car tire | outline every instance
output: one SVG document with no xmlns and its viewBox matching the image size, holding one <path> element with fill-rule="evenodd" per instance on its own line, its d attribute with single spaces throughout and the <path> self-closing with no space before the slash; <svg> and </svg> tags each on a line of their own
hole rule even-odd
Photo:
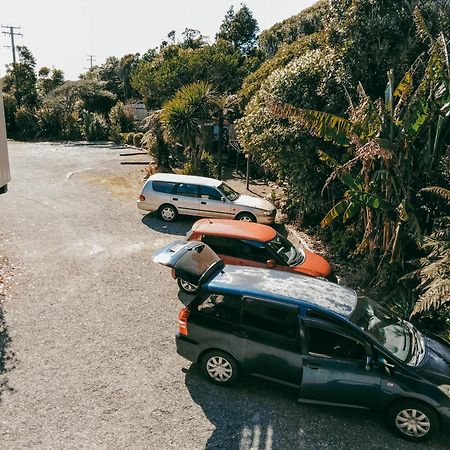
<svg viewBox="0 0 450 450">
<path fill-rule="evenodd" d="M 167 222 L 171 222 L 175 220 L 177 218 L 178 214 L 178 213 L 177 209 L 173 206 L 169 204 L 164 204 L 159 208 L 158 212 L 161 219 Z"/>
<path fill-rule="evenodd" d="M 177 280 L 178 285 L 180 290 L 185 293 L 188 294 L 192 295 L 198 293 L 200 289 L 200 287 L 188 282 L 187 281 L 183 279 L 178 277 Z"/>
<path fill-rule="evenodd" d="M 421 402 L 413 400 L 404 400 L 395 403 L 389 407 L 387 414 L 388 425 L 394 430 L 396 434 L 405 439 L 417 442 L 422 442 L 431 438 L 439 429 L 439 420 L 436 412 L 429 406 Z"/>
<path fill-rule="evenodd" d="M 208 379 L 214 383 L 224 386 L 230 386 L 234 384 L 238 381 L 240 374 L 238 365 L 235 359 L 227 353 L 217 350 L 208 352 L 201 358 L 201 367 L 203 372 Z"/>
<path fill-rule="evenodd" d="M 256 218 L 253 214 L 244 212 L 243 213 L 239 213 L 235 218 L 235 220 L 250 222 L 254 222 L 253 223 L 257 222 Z"/>
</svg>

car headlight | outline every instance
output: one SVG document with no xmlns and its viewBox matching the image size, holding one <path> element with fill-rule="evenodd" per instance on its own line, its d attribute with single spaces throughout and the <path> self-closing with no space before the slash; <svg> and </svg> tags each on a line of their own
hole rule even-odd
<svg viewBox="0 0 450 450">
<path fill-rule="evenodd" d="M 449 397 L 450 397 L 450 385 L 445 384 L 443 385 L 439 385 L 438 388 L 442 391 Z"/>
<path fill-rule="evenodd" d="M 264 213 L 262 213 L 266 216 L 270 216 L 273 215 L 274 211 L 275 210 L 271 210 L 269 211 L 264 211 Z"/>
</svg>

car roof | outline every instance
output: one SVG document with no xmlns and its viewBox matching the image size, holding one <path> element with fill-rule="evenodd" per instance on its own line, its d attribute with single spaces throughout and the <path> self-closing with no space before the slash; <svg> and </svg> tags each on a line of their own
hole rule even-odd
<svg viewBox="0 0 450 450">
<path fill-rule="evenodd" d="M 158 173 L 151 175 L 148 179 L 148 181 L 162 181 L 166 182 L 187 183 L 216 187 L 223 183 L 221 181 L 211 178 L 195 176 L 167 173 Z"/>
<path fill-rule="evenodd" d="M 226 265 L 224 269 L 204 285 L 204 289 L 223 293 L 253 296 L 285 301 L 287 303 L 300 305 L 305 303 L 326 309 L 344 317 L 348 317 L 356 307 L 357 296 L 354 290 L 328 281 L 293 273 L 245 266 Z"/>
<path fill-rule="evenodd" d="M 262 242 L 267 242 L 273 239 L 276 235 L 276 231 L 271 227 L 266 225 L 248 222 L 222 219 L 200 219 L 193 224 L 192 231 L 200 234 L 204 234 L 212 236 L 219 236 L 249 240 L 256 240 Z"/>
</svg>

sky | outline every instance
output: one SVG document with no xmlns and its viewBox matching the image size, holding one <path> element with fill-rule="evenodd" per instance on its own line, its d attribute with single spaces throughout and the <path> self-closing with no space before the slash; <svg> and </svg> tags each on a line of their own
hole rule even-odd
<svg viewBox="0 0 450 450">
<path fill-rule="evenodd" d="M 43 66 L 60 68 L 64 71 L 66 79 L 77 79 L 79 74 L 86 71 L 89 66 L 87 55 L 95 55 L 95 64 L 102 64 L 108 56 L 120 57 L 128 53 L 143 53 L 150 48 L 157 47 L 172 29 L 180 39 L 185 28 L 197 29 L 212 42 L 229 7 L 233 5 L 236 12 L 242 2 L 248 6 L 262 31 L 314 4 L 315 0 L 161 0 L 3 0 L 0 10 L 1 25 L 18 26 L 24 37 L 16 37 L 16 45 L 26 45 L 37 59 L 37 69 Z M 11 44 L 9 36 L 0 34 L 0 76 L 5 74 L 5 65 L 13 61 L 11 50 L 3 46 Z"/>
</svg>

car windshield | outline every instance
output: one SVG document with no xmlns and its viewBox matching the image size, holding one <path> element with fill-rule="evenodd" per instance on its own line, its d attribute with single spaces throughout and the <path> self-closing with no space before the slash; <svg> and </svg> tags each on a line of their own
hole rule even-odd
<svg viewBox="0 0 450 450">
<path fill-rule="evenodd" d="M 235 191 L 230 187 L 224 183 L 223 183 L 217 188 L 228 200 L 233 201 L 235 201 L 238 197 L 239 199 L 240 194 Z"/>
<path fill-rule="evenodd" d="M 415 356 L 416 340 L 414 327 L 397 316 L 376 302 L 365 296 L 358 296 L 358 300 L 355 309 L 349 318 L 349 321 L 356 325 L 373 338 L 387 350 L 401 360 L 407 363 Z"/>
<path fill-rule="evenodd" d="M 275 253 L 276 253 L 281 260 L 288 265 L 297 265 L 303 263 L 305 256 L 302 250 L 298 249 L 290 242 L 285 238 L 278 233 L 277 233 L 274 239 L 273 239 L 267 243 L 268 247 Z"/>
</svg>

